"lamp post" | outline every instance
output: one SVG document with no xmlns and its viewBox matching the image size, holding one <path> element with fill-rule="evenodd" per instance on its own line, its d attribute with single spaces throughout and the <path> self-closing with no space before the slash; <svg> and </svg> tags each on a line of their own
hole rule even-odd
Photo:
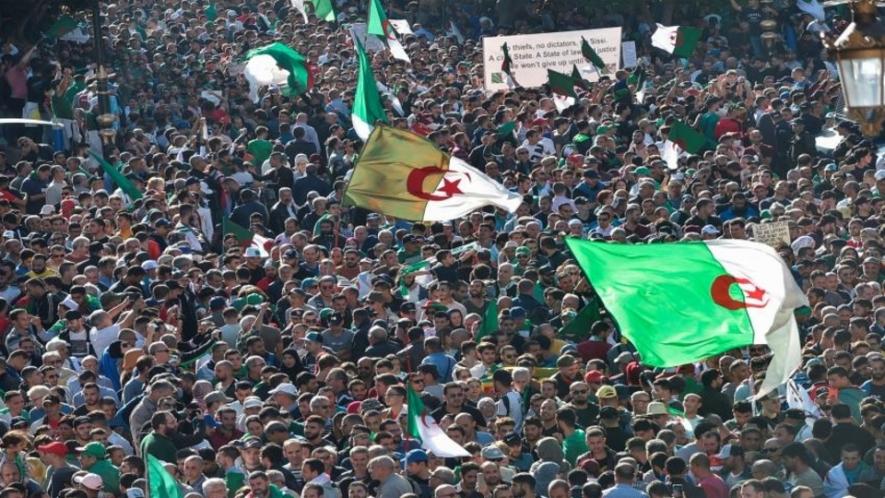
<svg viewBox="0 0 885 498">
<path fill-rule="evenodd" d="M 824 44 L 830 53 L 835 55 L 840 76 L 847 115 L 860 125 L 862 133 L 868 137 L 875 137 L 881 132 L 883 119 L 885 121 L 885 25 L 878 19 L 876 0 L 853 0 L 851 7 L 853 14 L 853 21 L 841 34 L 838 38 L 824 37 Z"/>
<path fill-rule="evenodd" d="M 104 52 L 100 4 L 98 0 L 91 1 L 94 42 L 95 60 L 97 66 L 96 75 L 96 90 L 98 101 L 98 114 L 96 118 L 102 142 L 102 156 L 106 158 L 109 154 L 109 147 L 113 142 L 116 132 L 112 127 L 116 118 L 110 109 L 110 94 L 108 84 L 108 72 L 104 62 Z"/>
</svg>

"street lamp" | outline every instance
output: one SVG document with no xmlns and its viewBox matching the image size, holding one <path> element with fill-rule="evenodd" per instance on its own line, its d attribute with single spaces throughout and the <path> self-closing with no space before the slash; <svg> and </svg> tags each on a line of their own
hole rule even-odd
<svg viewBox="0 0 885 498">
<path fill-rule="evenodd" d="M 853 0 L 851 4 L 853 15 L 853 22 L 836 38 L 824 37 L 824 46 L 836 57 L 846 108 L 846 114 L 859 124 L 864 135 L 868 137 L 877 136 L 881 130 L 881 125 L 885 117 L 885 25 L 878 19 L 876 0 Z"/>
<path fill-rule="evenodd" d="M 95 119 L 99 127 L 99 134 L 102 140 L 102 156 L 107 158 L 110 153 L 110 147 L 113 142 L 116 132 L 112 127 L 116 118 L 110 109 L 110 93 L 108 83 L 108 72 L 104 62 L 104 51 L 100 5 L 98 0 L 92 0 L 92 19 L 94 40 L 95 60 L 97 66 L 96 75 L 96 92 L 98 100 L 98 114 Z"/>
</svg>

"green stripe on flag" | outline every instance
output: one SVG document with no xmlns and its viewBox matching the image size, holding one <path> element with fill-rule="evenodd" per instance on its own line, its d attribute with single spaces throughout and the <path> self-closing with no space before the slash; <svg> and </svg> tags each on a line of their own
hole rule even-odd
<svg viewBox="0 0 885 498">
<path fill-rule="evenodd" d="M 183 494 L 178 482 L 164 467 L 164 463 L 154 456 L 148 453 L 146 457 L 147 475 L 150 498 L 182 498 Z"/>
<path fill-rule="evenodd" d="M 633 343 L 645 364 L 655 367 L 672 367 L 694 362 L 753 343 L 754 330 L 746 308 L 728 309 L 713 300 L 713 283 L 728 272 L 703 242 L 692 242 L 646 245 L 612 244 L 593 242 L 568 238 L 566 243 L 608 311 L 617 322 L 623 335 Z M 732 300 L 743 302 L 743 294 L 736 284 L 727 289 Z"/>
<path fill-rule="evenodd" d="M 330 22 L 334 22 L 337 20 L 332 0 L 312 0 L 314 7 L 314 13 L 318 19 Z"/>
<path fill-rule="evenodd" d="M 586 39 L 582 36 L 582 42 L 581 47 L 582 55 L 602 74 L 606 73 L 606 69 L 604 61 L 601 58 Z"/>
<path fill-rule="evenodd" d="M 590 334 L 590 329 L 593 323 L 601 319 L 601 308 L 598 297 L 594 297 L 581 309 L 573 319 L 560 330 L 560 336 L 564 338 L 577 342 L 586 339 Z"/>
<path fill-rule="evenodd" d="M 703 150 L 707 142 L 705 136 L 679 120 L 670 125 L 670 131 L 667 138 L 678 145 L 684 150 L 690 153 L 695 154 Z"/>
<path fill-rule="evenodd" d="M 702 35 L 702 30 L 699 28 L 687 26 L 680 26 L 677 31 L 677 37 L 673 54 L 674 55 L 679 57 L 688 58 L 693 56 L 695 49 Z"/>
<path fill-rule="evenodd" d="M 407 383 L 407 406 L 408 410 L 407 429 L 407 435 L 420 442 L 422 440 L 418 425 L 420 422 L 420 418 L 426 411 L 425 406 L 419 395 L 415 392 L 411 386 L 411 383 Z"/>
<path fill-rule="evenodd" d="M 495 334 L 499 328 L 497 301 L 493 299 L 488 303 L 484 312 L 481 326 L 476 335 L 477 336 L 473 339 L 478 342 L 483 338 Z"/>
<path fill-rule="evenodd" d="M 120 172 L 118 168 L 110 164 L 103 158 L 93 152 L 89 154 L 98 161 L 102 167 L 102 168 L 111 178 L 114 183 L 127 195 L 133 200 L 141 199 L 143 195 L 133 183 Z"/>
<path fill-rule="evenodd" d="M 552 92 L 567 97 L 577 98 L 574 88 L 579 83 L 572 76 L 549 69 L 547 70 L 548 78 L 548 84 Z"/>
<path fill-rule="evenodd" d="M 46 38 L 59 38 L 79 27 L 77 21 L 70 16 L 66 15 L 62 15 L 49 27 L 45 33 Z"/>
</svg>

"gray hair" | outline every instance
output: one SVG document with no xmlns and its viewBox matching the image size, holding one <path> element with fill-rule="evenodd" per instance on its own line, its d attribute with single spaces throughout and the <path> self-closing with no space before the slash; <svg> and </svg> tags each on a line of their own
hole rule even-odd
<svg viewBox="0 0 885 498">
<path fill-rule="evenodd" d="M 214 488 L 224 488 L 227 492 L 227 488 L 225 480 L 221 478 L 210 478 L 205 480 L 202 484 L 202 493 L 204 496 L 208 495 L 210 490 Z"/>
</svg>

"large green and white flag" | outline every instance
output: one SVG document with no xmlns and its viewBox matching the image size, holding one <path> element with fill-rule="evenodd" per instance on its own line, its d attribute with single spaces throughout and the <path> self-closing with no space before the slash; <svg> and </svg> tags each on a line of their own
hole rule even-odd
<svg viewBox="0 0 885 498">
<path fill-rule="evenodd" d="M 355 46 L 359 65 L 357 86 L 351 115 L 354 131 L 363 141 L 367 140 L 376 122 L 387 123 L 387 116 L 382 104 L 377 84 L 374 78 L 369 58 L 359 41 L 355 39 Z"/>
<path fill-rule="evenodd" d="M 678 57 L 687 58 L 692 56 L 697 45 L 702 35 L 702 30 L 698 28 L 689 26 L 665 26 L 658 24 L 656 30 L 653 34 L 651 40 L 653 46 L 674 55 Z"/>
<path fill-rule="evenodd" d="M 431 452 L 437 457 L 446 458 L 458 458 L 471 456 L 461 445 L 451 439 L 428 412 L 419 395 L 408 385 L 407 390 L 408 425 L 408 434 L 421 443 L 421 447 Z"/>
<path fill-rule="evenodd" d="M 793 309 L 809 304 L 787 267 L 773 248 L 763 244 L 740 240 L 721 240 L 643 245 L 613 244 L 567 239 L 568 246 L 623 333 L 636 347 L 644 364 L 656 367 L 672 367 L 696 362 L 734 349 L 756 344 L 767 344 L 774 354 L 758 397 L 786 382 L 801 363 L 801 346 Z"/>
<path fill-rule="evenodd" d="M 309 64 L 306 58 L 293 49 L 280 42 L 275 42 L 268 45 L 250 50 L 246 55 L 247 62 L 244 68 L 244 76 L 249 84 L 250 90 L 250 96 L 254 102 L 258 102 L 259 98 L 258 92 L 259 88 L 272 85 L 278 85 L 284 95 L 293 97 L 306 92 L 313 86 L 313 79 Z"/>
</svg>

